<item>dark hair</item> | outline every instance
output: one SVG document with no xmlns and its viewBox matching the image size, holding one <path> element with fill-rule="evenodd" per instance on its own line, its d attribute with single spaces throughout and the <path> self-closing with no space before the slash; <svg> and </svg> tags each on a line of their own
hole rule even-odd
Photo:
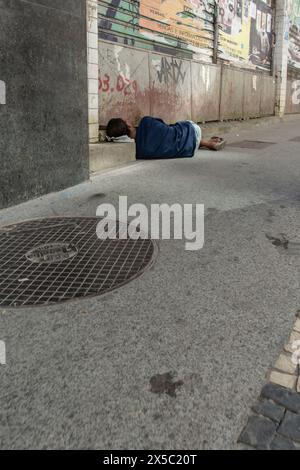
<svg viewBox="0 0 300 470">
<path fill-rule="evenodd" d="M 126 122 L 123 119 L 119 118 L 114 118 L 109 121 L 109 122 L 107 126 L 106 133 L 108 137 L 116 137 L 114 138 L 120 137 L 126 135 L 128 135 L 128 130 Z"/>
</svg>

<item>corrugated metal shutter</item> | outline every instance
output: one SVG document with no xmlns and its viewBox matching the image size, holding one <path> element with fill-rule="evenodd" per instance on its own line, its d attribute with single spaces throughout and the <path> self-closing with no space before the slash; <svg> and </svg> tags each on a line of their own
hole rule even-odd
<svg viewBox="0 0 300 470">
<path fill-rule="evenodd" d="M 173 55 L 178 57 L 211 61 L 213 54 L 214 32 L 214 17 L 215 5 L 214 0 L 133 0 L 129 1 L 121 0 L 98 0 L 99 38 L 107 41 Z"/>
</svg>

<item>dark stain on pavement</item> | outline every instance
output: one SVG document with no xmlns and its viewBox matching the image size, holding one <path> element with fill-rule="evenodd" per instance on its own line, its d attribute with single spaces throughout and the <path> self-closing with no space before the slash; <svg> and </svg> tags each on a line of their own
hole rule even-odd
<svg viewBox="0 0 300 470">
<path fill-rule="evenodd" d="M 101 193 L 96 193 L 92 195 L 87 199 L 92 200 L 97 199 L 101 199 L 107 196 L 105 195 L 107 194 Z"/>
<path fill-rule="evenodd" d="M 287 250 L 289 245 L 289 241 L 286 235 L 282 233 L 275 236 L 274 236 L 270 234 L 266 233 L 266 238 L 271 241 L 271 242 L 275 247 L 279 248 L 283 248 L 286 250 Z"/>
<path fill-rule="evenodd" d="M 174 375 L 170 372 L 163 374 L 158 374 L 154 376 L 150 379 L 151 391 L 152 393 L 159 394 L 163 394 L 165 393 L 172 397 L 176 397 L 176 389 L 181 386 L 183 385 L 183 381 L 179 380 L 180 381 L 174 381 Z"/>
</svg>

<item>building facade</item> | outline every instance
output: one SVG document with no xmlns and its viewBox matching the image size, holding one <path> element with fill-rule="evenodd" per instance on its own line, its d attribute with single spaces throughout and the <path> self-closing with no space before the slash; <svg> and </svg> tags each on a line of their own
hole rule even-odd
<svg viewBox="0 0 300 470">
<path fill-rule="evenodd" d="M 299 28 L 299 0 L 206 0 L 98 0 L 98 85 L 99 127 L 103 128 L 111 117 L 120 116 L 137 123 L 141 116 L 151 114 L 171 122 L 181 119 L 191 119 L 198 122 L 259 117 L 288 112 L 300 112 L 300 106 L 293 104 L 291 92 L 293 83 L 288 72 L 292 67 L 295 77 L 300 69 L 298 60 L 300 39 Z"/>
</svg>

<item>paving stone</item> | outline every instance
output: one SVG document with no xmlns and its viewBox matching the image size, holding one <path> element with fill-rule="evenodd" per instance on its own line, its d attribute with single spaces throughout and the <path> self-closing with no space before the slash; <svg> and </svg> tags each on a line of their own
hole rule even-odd
<svg viewBox="0 0 300 470">
<path fill-rule="evenodd" d="M 276 384 L 280 385 L 289 389 L 294 389 L 296 385 L 297 378 L 298 377 L 287 374 L 275 371 L 272 371 L 270 375 L 270 381 Z"/>
<path fill-rule="evenodd" d="M 290 336 L 288 344 L 286 344 L 284 349 L 288 352 L 293 353 L 295 352 L 295 348 L 293 348 L 293 346 L 296 341 L 300 341 L 300 332 L 295 331 L 293 330 Z"/>
<path fill-rule="evenodd" d="M 273 367 L 276 369 L 280 369 L 279 370 L 289 374 L 293 374 L 295 373 L 297 368 L 297 364 L 294 364 L 292 361 L 292 356 L 290 355 L 280 354 L 279 358 L 278 358 Z"/>
<path fill-rule="evenodd" d="M 296 321 L 294 328 L 295 331 L 300 332 L 300 319 L 299 317 Z"/>
<path fill-rule="evenodd" d="M 270 449 L 273 450 L 297 450 L 296 446 L 295 445 L 291 440 L 279 435 L 275 435 L 275 437 L 271 443 L 270 445 Z"/>
<path fill-rule="evenodd" d="M 296 414 L 289 411 L 287 411 L 283 420 L 278 430 L 278 433 L 283 435 L 297 442 L 300 442 L 300 414 Z"/>
<path fill-rule="evenodd" d="M 274 437 L 276 430 L 276 424 L 272 421 L 266 418 L 254 415 L 252 415 L 248 420 L 247 424 L 240 436 L 239 441 L 243 443 L 259 449 L 268 449 L 270 444 Z"/>
<path fill-rule="evenodd" d="M 284 414 L 285 408 L 268 400 L 263 400 L 263 401 L 256 404 L 252 409 L 255 413 L 262 415 L 271 419 L 274 421 L 279 422 L 282 420 Z"/>
<path fill-rule="evenodd" d="M 263 387 L 261 395 L 264 398 L 268 398 L 283 406 L 289 410 L 300 414 L 300 395 L 296 392 L 291 391 L 281 386 L 269 383 Z"/>
</svg>

